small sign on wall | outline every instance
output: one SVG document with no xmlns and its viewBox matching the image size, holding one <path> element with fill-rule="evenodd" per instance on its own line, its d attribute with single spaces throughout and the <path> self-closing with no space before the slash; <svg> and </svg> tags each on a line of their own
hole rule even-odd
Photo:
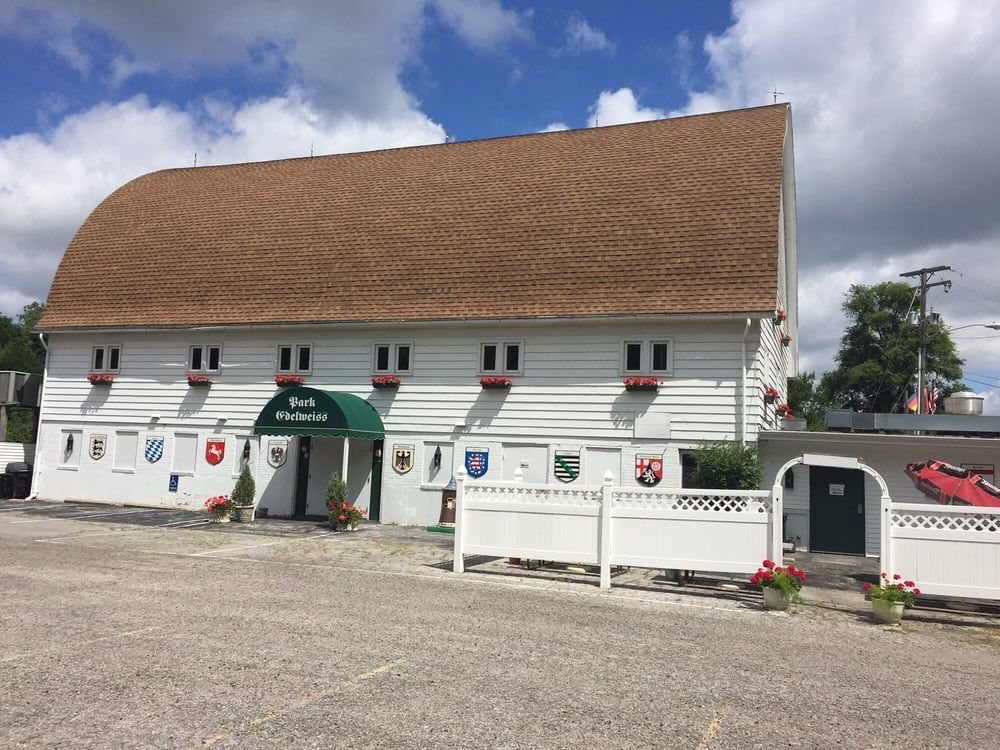
<svg viewBox="0 0 1000 750">
<path fill-rule="evenodd" d="M 172 474 L 169 476 L 168 491 L 177 493 L 179 484 L 179 474 Z"/>
<path fill-rule="evenodd" d="M 844 496 L 845 492 L 845 484 L 829 484 L 829 496 Z"/>
</svg>

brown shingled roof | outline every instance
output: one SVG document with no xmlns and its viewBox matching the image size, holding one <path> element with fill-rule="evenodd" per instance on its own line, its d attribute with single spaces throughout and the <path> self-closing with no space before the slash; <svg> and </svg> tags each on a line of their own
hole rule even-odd
<svg viewBox="0 0 1000 750">
<path fill-rule="evenodd" d="M 226 166 L 166 170 L 142 176 L 118 189 L 93 211 L 71 242 L 55 276 L 40 329 L 91 327 L 686 313 L 761 312 L 772 310 L 776 300 L 780 189 L 787 106 L 779 105 L 643 123 L 440 145 Z"/>
</svg>

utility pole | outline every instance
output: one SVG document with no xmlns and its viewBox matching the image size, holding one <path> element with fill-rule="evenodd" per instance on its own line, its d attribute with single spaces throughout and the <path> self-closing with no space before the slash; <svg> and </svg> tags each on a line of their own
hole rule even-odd
<svg viewBox="0 0 1000 750">
<path fill-rule="evenodd" d="M 952 282 L 947 280 L 929 283 L 932 276 L 937 272 L 953 270 L 949 265 L 923 268 L 900 274 L 904 278 L 919 277 L 919 286 L 912 288 L 920 294 L 920 309 L 918 327 L 918 371 L 917 394 L 917 415 L 925 414 L 926 349 L 927 325 L 926 302 L 928 289 L 939 286 L 945 287 L 945 291 L 950 289 Z"/>
</svg>

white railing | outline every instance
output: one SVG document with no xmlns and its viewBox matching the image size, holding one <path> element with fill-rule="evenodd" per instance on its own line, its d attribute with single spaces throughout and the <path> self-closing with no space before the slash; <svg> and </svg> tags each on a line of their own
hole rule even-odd
<svg viewBox="0 0 1000 750">
<path fill-rule="evenodd" d="M 464 572 L 464 554 L 507 556 L 558 562 L 600 565 L 602 588 L 609 588 L 612 565 L 752 574 L 766 557 L 781 559 L 781 501 L 765 491 L 689 490 L 660 490 L 613 486 L 610 471 L 601 486 L 584 486 L 468 481 L 462 471 L 457 479 L 454 572 Z"/>
<path fill-rule="evenodd" d="M 882 569 L 890 573 L 897 572 L 916 582 L 922 593 L 980 599 L 1000 600 L 1000 509 L 962 506 L 945 506 L 882 502 Z"/>
</svg>

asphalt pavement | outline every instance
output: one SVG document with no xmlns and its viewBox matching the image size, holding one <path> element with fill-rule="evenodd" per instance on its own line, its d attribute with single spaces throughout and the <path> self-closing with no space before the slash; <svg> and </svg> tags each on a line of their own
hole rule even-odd
<svg viewBox="0 0 1000 750">
<path fill-rule="evenodd" d="M 995 618 L 909 619 L 902 628 L 875 627 L 864 613 L 822 606 L 798 607 L 791 615 L 763 612 L 757 594 L 620 585 L 604 593 L 587 581 L 539 576 L 490 563 L 461 576 L 449 573 L 450 538 L 414 529 L 369 526 L 356 534 L 334 534 L 317 523 L 208 526 L 203 517 L 129 513 L 127 508 L 20 507 L 0 507 L 0 746 L 22 748 L 327 748 L 559 748 L 996 747 L 1000 694 L 1000 632 Z"/>
</svg>

